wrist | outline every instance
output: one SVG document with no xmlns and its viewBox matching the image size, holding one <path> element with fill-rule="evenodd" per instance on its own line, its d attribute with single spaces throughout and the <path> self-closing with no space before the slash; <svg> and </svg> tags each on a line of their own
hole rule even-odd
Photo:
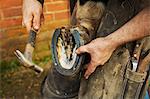
<svg viewBox="0 0 150 99">
<path fill-rule="evenodd" d="M 109 43 L 107 44 L 111 44 L 109 45 L 112 46 L 113 49 L 114 47 L 114 51 L 118 46 L 120 46 L 119 40 L 115 37 L 111 36 L 113 35 L 109 35 L 103 38 Z"/>
</svg>

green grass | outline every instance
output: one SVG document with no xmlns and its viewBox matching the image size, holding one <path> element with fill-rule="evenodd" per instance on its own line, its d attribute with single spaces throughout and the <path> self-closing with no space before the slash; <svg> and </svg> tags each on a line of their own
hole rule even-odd
<svg viewBox="0 0 150 99">
<path fill-rule="evenodd" d="M 40 65 L 38 64 L 42 64 L 42 66 L 43 66 L 48 63 L 52 61 L 52 56 L 50 55 L 51 56 L 46 56 L 42 58 L 39 60 L 33 60 L 34 63 Z"/>
<path fill-rule="evenodd" d="M 20 62 L 19 64 L 18 60 L 13 60 L 9 61 L 0 61 L 0 72 L 3 73 L 9 71 L 7 72 L 17 70 L 20 66 Z"/>
<path fill-rule="evenodd" d="M 22 66 L 22 65 L 18 60 L 14 59 L 15 60 L 7 61 L 0 61 L 0 73 L 2 73 L 11 72 L 20 69 L 18 68 Z M 47 63 L 51 62 L 52 58 L 51 56 L 46 56 L 41 59 L 39 60 L 33 60 L 34 63 L 40 66 L 44 67 Z"/>
</svg>

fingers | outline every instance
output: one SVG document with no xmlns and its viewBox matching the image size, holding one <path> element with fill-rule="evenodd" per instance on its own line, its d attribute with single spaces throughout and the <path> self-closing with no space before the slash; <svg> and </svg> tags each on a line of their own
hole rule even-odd
<svg viewBox="0 0 150 99">
<path fill-rule="evenodd" d="M 84 75 L 85 79 L 88 79 L 91 74 L 95 71 L 96 67 L 97 66 L 95 66 L 91 63 L 89 63 L 86 71 Z"/>
<path fill-rule="evenodd" d="M 88 65 L 87 63 L 87 69 L 84 75 L 85 79 L 89 79 L 87 78 L 95 71 L 96 67 L 91 61 Z M 76 52 L 77 54 L 81 54 L 86 52 L 90 54 L 91 54 L 89 46 L 89 44 L 82 46 L 77 49 Z"/>
<path fill-rule="evenodd" d="M 27 31 L 29 32 L 32 26 L 32 21 L 33 17 L 32 14 L 23 14 L 23 19 L 22 24 L 25 28 L 26 26 Z"/>
<path fill-rule="evenodd" d="M 35 30 L 39 30 L 40 26 L 41 26 L 41 22 L 44 22 L 44 16 L 36 15 L 33 16 L 35 17 L 31 16 L 30 18 L 23 19 L 22 25 L 26 27 L 28 32 L 31 30 L 32 27 L 32 25 Z"/>
<path fill-rule="evenodd" d="M 76 50 L 77 55 L 78 54 L 81 54 L 87 52 L 88 52 L 88 50 L 87 45 L 85 45 L 80 47 Z"/>
<path fill-rule="evenodd" d="M 44 16 L 45 15 L 41 14 L 36 13 L 38 14 L 34 13 L 33 15 L 31 14 L 23 15 L 23 18 L 22 25 L 25 26 L 28 32 L 30 31 L 32 27 L 36 30 L 40 30 L 39 29 L 41 25 L 41 22 L 45 21 L 44 20 Z"/>
<path fill-rule="evenodd" d="M 35 30 L 39 30 L 41 23 L 41 15 L 39 14 L 34 14 L 33 23 L 33 27 Z"/>
<path fill-rule="evenodd" d="M 28 32 L 32 29 L 31 28 L 32 24 L 31 23 L 33 22 L 29 21 L 27 22 L 23 22 L 23 24 L 26 28 Z"/>
</svg>

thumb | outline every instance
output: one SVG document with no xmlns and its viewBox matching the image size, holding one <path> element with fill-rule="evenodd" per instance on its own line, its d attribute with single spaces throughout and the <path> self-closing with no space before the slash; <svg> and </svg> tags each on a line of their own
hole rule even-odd
<svg viewBox="0 0 150 99">
<path fill-rule="evenodd" d="M 40 13 L 39 15 L 37 14 L 35 14 L 33 21 L 33 28 L 37 30 L 39 30 L 41 23 Z"/>
<path fill-rule="evenodd" d="M 79 47 L 76 51 L 77 54 L 79 54 L 83 53 L 88 52 L 87 45 L 86 45 Z"/>
</svg>

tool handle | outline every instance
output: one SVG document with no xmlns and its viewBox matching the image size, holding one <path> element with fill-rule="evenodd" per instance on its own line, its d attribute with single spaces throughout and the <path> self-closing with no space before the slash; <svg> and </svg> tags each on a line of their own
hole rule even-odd
<svg viewBox="0 0 150 99">
<path fill-rule="evenodd" d="M 149 65 L 150 63 L 150 52 L 139 64 L 138 72 L 142 73 L 146 71 L 146 69 L 150 69 L 146 67 L 150 66 Z"/>
<path fill-rule="evenodd" d="M 28 43 L 31 44 L 32 47 L 35 47 L 36 39 L 37 30 L 36 30 L 32 28 L 29 33 L 29 36 Z"/>
</svg>

